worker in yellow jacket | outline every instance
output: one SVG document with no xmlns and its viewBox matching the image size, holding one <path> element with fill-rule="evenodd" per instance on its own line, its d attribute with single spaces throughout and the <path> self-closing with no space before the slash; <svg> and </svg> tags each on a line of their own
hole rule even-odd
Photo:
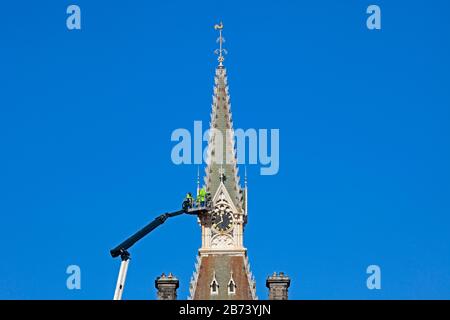
<svg viewBox="0 0 450 320">
<path fill-rule="evenodd" d="M 194 203 L 194 200 L 191 193 L 189 192 L 188 192 L 183 202 L 183 206 L 182 204 L 183 210 L 186 210 L 193 207 Z"/>
<path fill-rule="evenodd" d="M 202 187 L 199 191 L 197 198 L 197 204 L 200 206 L 204 206 L 205 204 L 206 192 L 206 188 L 204 187 Z"/>
</svg>

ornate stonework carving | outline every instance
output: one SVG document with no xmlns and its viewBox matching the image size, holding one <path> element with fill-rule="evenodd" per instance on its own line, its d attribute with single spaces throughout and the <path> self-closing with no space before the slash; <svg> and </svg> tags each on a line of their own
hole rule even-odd
<svg viewBox="0 0 450 320">
<path fill-rule="evenodd" d="M 211 248 L 216 249 L 229 249 L 233 248 L 234 244 L 232 236 L 219 234 L 213 237 L 211 243 Z"/>
</svg>

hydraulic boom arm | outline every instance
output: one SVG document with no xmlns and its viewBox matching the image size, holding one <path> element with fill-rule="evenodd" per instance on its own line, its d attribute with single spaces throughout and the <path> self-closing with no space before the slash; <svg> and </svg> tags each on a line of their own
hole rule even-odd
<svg viewBox="0 0 450 320">
<path fill-rule="evenodd" d="M 183 209 L 173 212 L 164 213 L 156 218 L 150 223 L 110 251 L 111 256 L 114 258 L 121 256 L 121 264 L 115 292 L 114 296 L 114 300 L 120 300 L 123 292 L 130 256 L 128 249 L 132 247 L 136 242 L 140 240 L 156 228 L 165 222 L 168 218 L 180 215 L 184 213 L 198 216 L 208 212 L 209 208 L 205 206 L 203 207 L 194 207 L 183 202 Z"/>
<path fill-rule="evenodd" d="M 114 258 L 120 256 L 124 254 L 127 255 L 127 250 L 132 246 L 138 241 L 144 237 L 149 233 L 162 224 L 167 220 L 165 219 L 172 217 L 183 214 L 186 211 L 182 210 L 177 211 L 163 214 L 154 219 L 153 221 L 124 241 L 116 247 L 110 251 L 112 257 Z"/>
</svg>

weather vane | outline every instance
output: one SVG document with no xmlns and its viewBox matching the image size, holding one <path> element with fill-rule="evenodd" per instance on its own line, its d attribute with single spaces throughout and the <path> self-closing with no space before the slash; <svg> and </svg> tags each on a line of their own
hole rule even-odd
<svg viewBox="0 0 450 320">
<path fill-rule="evenodd" d="M 223 38 L 222 33 L 223 27 L 224 27 L 222 22 L 219 23 L 221 24 L 216 24 L 214 27 L 215 30 L 219 30 L 219 38 L 218 36 L 217 41 L 219 44 L 219 49 L 215 49 L 214 53 L 219 55 L 218 59 L 219 63 L 219 66 L 223 66 L 223 61 L 225 60 L 224 55 L 228 53 L 226 49 L 223 48 L 223 44 L 225 41 L 224 36 Z"/>
</svg>

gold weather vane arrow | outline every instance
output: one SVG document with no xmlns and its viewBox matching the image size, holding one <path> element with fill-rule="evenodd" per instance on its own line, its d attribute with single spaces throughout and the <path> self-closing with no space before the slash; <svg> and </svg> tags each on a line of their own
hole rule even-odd
<svg viewBox="0 0 450 320">
<path fill-rule="evenodd" d="M 226 49 L 223 48 L 223 44 L 225 41 L 225 40 L 222 34 L 222 31 L 224 27 L 222 22 L 219 23 L 221 24 L 216 24 L 214 25 L 214 29 L 219 31 L 219 37 L 217 40 L 217 41 L 219 44 L 219 49 L 216 49 L 214 52 L 219 55 L 218 59 L 219 63 L 219 66 L 223 66 L 223 61 L 225 60 L 224 55 L 228 53 Z"/>
</svg>

